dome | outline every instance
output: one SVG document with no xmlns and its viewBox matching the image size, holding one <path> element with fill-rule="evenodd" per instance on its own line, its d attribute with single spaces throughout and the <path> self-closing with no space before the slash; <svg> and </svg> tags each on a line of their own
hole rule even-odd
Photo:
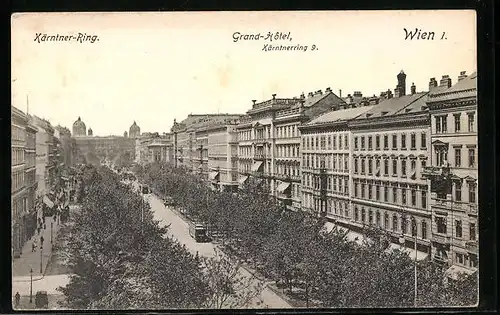
<svg viewBox="0 0 500 315">
<path fill-rule="evenodd" d="M 88 135 L 91 136 L 93 135 L 93 131 L 90 127 L 88 130 Z"/>
<path fill-rule="evenodd" d="M 78 117 L 78 120 L 74 122 L 73 127 L 73 135 L 76 136 L 85 136 L 86 134 L 86 126 L 84 122 L 82 121 L 80 117 Z"/>
<path fill-rule="evenodd" d="M 78 120 L 75 121 L 73 125 L 74 128 L 79 128 L 86 129 L 86 125 L 85 124 L 81 119 L 82 118 L 78 117 Z"/>
<path fill-rule="evenodd" d="M 135 120 L 129 130 L 129 137 L 132 138 L 138 137 L 140 134 L 140 127 L 136 124 Z"/>
</svg>

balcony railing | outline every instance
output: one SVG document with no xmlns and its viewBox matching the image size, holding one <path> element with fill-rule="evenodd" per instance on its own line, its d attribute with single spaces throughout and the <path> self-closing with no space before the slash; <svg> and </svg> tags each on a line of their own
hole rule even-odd
<svg viewBox="0 0 500 315">
<path fill-rule="evenodd" d="M 293 108 L 295 109 L 291 109 L 281 110 L 276 113 L 276 117 L 290 116 L 293 115 L 301 114 L 302 112 L 300 108 Z"/>
<path fill-rule="evenodd" d="M 261 153 L 257 153 L 255 154 L 254 155 L 254 159 L 257 160 L 263 160 L 269 158 L 269 156 L 265 154 Z"/>
<path fill-rule="evenodd" d="M 473 252 L 478 252 L 478 242 L 476 241 L 469 241 L 465 243 L 465 246 L 466 250 Z"/>
<path fill-rule="evenodd" d="M 434 241 L 438 242 L 442 244 L 449 244 L 450 242 L 450 236 L 437 234 L 433 233 L 432 237 Z"/>
<path fill-rule="evenodd" d="M 264 143 L 270 140 L 271 139 L 265 138 L 255 138 L 254 140 L 253 138 L 253 143 Z"/>
</svg>

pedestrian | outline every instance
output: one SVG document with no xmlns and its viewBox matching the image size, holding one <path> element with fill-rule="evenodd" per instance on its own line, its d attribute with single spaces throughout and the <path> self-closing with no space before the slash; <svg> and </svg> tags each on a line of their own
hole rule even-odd
<svg viewBox="0 0 500 315">
<path fill-rule="evenodd" d="M 43 248 L 44 239 L 43 234 L 40 238 L 40 243 Z"/>
<path fill-rule="evenodd" d="M 36 239 L 34 239 L 32 243 L 32 252 L 35 252 L 37 246 Z"/>
<path fill-rule="evenodd" d="M 19 307 L 20 301 L 20 296 L 19 292 L 16 292 L 15 297 L 15 304 L 16 308 Z"/>
<path fill-rule="evenodd" d="M 40 225 L 37 229 L 38 235 L 40 235 L 41 227 Z"/>
</svg>

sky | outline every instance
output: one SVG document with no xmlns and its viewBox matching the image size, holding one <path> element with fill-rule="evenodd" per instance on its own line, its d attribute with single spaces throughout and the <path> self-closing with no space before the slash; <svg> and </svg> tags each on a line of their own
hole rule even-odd
<svg viewBox="0 0 500 315">
<path fill-rule="evenodd" d="M 11 17 L 12 89 L 12 106 L 71 129 L 73 122 L 79 117 L 98 135 L 120 135 L 136 121 L 142 132 L 169 132 L 174 119 L 181 121 L 189 114 L 222 113 L 243 114 L 251 108 L 253 100 L 264 101 L 276 94 L 278 98 L 290 98 L 329 87 L 338 95 L 342 89 L 342 97 L 360 90 L 366 97 L 395 88 L 397 83 L 396 75 L 402 70 L 407 74 L 406 91 L 413 82 L 418 91 L 427 91 L 430 77 L 438 79 L 447 74 L 456 82 L 460 71 L 476 72 L 476 14 L 470 10 L 444 11 L 411 11 L 193 12 L 145 13 L 38 13 L 15 14 Z M 98 37 L 97 41 L 37 41 L 44 35 L 75 35 L 79 33 Z M 406 40 L 405 30 L 435 32 L 434 40 Z M 277 45 L 308 46 L 308 51 L 262 51 L 265 44 Z M 234 32 L 242 34 L 261 34 L 264 39 L 233 41 Z M 291 34 L 289 39 L 268 41 L 264 38 L 269 32 Z"/>
</svg>

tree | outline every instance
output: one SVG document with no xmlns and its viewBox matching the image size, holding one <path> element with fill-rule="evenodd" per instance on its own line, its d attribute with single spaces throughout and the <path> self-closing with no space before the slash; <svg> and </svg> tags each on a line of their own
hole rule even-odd
<svg viewBox="0 0 500 315">
<path fill-rule="evenodd" d="M 229 308 L 248 308 L 251 302 L 260 296 L 264 285 L 252 275 L 244 275 L 241 266 L 241 260 L 233 260 L 227 256 L 222 254 L 217 250 L 215 256 L 211 258 L 206 258 L 202 260 L 202 264 L 205 271 L 205 275 L 210 289 L 211 294 L 203 307 L 216 309 Z"/>
</svg>

